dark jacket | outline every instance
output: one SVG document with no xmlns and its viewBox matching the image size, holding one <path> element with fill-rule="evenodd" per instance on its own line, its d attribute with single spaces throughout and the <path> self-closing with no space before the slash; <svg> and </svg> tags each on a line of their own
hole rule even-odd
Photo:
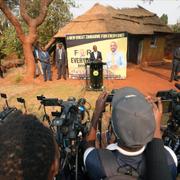
<svg viewBox="0 0 180 180">
<path fill-rule="evenodd" d="M 102 60 L 102 56 L 100 51 L 97 51 L 97 58 L 96 60 L 94 56 L 94 52 L 95 51 L 91 52 L 90 57 L 90 61 L 101 60 Z"/>
<path fill-rule="evenodd" d="M 180 60 L 180 47 L 179 47 L 175 48 L 175 49 L 173 53 L 174 59 L 176 59 Z"/>
<path fill-rule="evenodd" d="M 56 52 L 55 57 L 56 64 L 65 65 L 67 65 L 67 59 L 66 52 L 64 48 L 62 48 L 62 53 L 60 58 L 59 55 L 59 49 L 56 49 L 55 54 Z"/>
</svg>

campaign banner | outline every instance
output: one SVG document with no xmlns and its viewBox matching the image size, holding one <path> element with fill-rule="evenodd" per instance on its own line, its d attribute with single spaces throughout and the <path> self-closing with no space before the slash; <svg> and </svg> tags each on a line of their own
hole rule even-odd
<svg viewBox="0 0 180 180">
<path fill-rule="evenodd" d="M 66 36 L 67 52 L 68 61 L 69 73 L 70 78 L 86 78 L 85 64 L 89 62 L 90 60 L 90 54 L 93 50 L 93 45 L 97 45 L 97 50 L 101 52 L 102 56 L 102 62 L 104 62 L 107 64 L 102 68 L 104 68 L 103 73 L 105 78 L 121 79 L 125 79 L 126 77 L 127 59 L 127 37 L 126 33 L 100 33 L 96 34 L 76 35 L 70 35 Z"/>
</svg>

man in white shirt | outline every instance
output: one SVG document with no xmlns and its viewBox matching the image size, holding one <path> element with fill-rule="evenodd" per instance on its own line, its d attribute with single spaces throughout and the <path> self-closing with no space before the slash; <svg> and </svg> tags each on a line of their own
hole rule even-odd
<svg viewBox="0 0 180 180">
<path fill-rule="evenodd" d="M 57 80 L 62 78 L 60 77 L 63 76 L 63 77 L 66 81 L 66 73 L 67 61 L 67 57 L 66 52 L 64 48 L 62 43 L 58 43 L 56 46 L 55 58 L 56 64 L 58 71 L 58 75 Z"/>
<path fill-rule="evenodd" d="M 107 55 L 106 61 L 108 68 L 112 68 L 115 69 L 120 68 L 124 67 L 122 68 L 126 67 L 126 63 L 122 53 L 117 51 L 117 49 L 118 47 L 116 42 L 114 41 L 112 41 L 110 45 L 111 53 L 110 51 Z"/>
</svg>

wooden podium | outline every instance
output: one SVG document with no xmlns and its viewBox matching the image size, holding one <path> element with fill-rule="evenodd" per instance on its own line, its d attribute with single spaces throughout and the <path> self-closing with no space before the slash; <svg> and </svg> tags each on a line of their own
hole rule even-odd
<svg viewBox="0 0 180 180">
<path fill-rule="evenodd" d="M 89 90 L 102 90 L 104 89 L 103 82 L 103 65 L 105 65 L 107 64 L 100 61 L 93 61 L 85 64 L 86 72 L 86 89 Z"/>
</svg>

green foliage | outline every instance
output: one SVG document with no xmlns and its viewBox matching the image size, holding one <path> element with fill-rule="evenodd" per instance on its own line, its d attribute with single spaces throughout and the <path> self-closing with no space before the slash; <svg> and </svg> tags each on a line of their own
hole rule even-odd
<svg viewBox="0 0 180 180">
<path fill-rule="evenodd" d="M 11 9 L 12 9 L 16 8 L 19 4 L 19 0 L 4 0 L 6 3 L 10 8 Z"/>
<path fill-rule="evenodd" d="M 176 24 L 171 26 L 171 27 L 173 30 L 173 32 L 180 32 L 180 23 L 176 23 Z"/>
<path fill-rule="evenodd" d="M 55 33 L 68 22 L 72 19 L 72 15 L 70 12 L 70 7 L 76 7 L 74 0 L 54 0 L 50 5 L 48 9 L 48 12 L 44 22 L 43 23 L 38 29 L 38 38 L 41 43 L 46 44 Z M 0 36 L 0 54 L 4 54 L 8 55 L 14 52 L 17 52 L 18 56 L 22 56 L 22 47 L 17 37 L 14 27 L 10 24 L 9 23 L 6 18 L 2 13 L 0 10 L 0 32 L 2 32 L 2 36 Z M 22 28 L 25 34 L 29 33 L 28 32 L 28 28 L 27 24 L 23 21 L 21 17 L 18 16 L 19 12 L 19 3 L 18 5 L 19 0 L 6 0 L 7 3 L 15 14 L 17 14 L 17 17 L 21 23 Z M 27 0 L 27 9 L 28 15 L 29 15 L 33 18 L 38 17 L 39 13 L 40 0 Z"/>
<path fill-rule="evenodd" d="M 35 18 L 39 16 L 40 3 L 39 2 L 41 1 L 37 0 L 32 0 L 30 1 L 26 1 L 27 4 L 28 2 L 27 9 L 28 15 L 33 18 Z"/>
<path fill-rule="evenodd" d="M 163 14 L 160 18 L 161 19 L 163 23 L 167 25 L 168 23 L 168 18 L 167 14 Z"/>
<path fill-rule="evenodd" d="M 19 0 L 4 0 L 9 8 L 11 9 L 14 14 L 17 14 L 19 7 Z M 1 33 L 2 31 L 10 26 L 10 22 L 8 21 L 6 17 L 0 9 L 0 29 Z"/>
<path fill-rule="evenodd" d="M 73 0 L 65 0 L 67 1 L 61 0 L 54 0 L 50 5 L 48 11 L 48 13 L 44 22 L 38 29 L 39 35 L 39 41 L 42 42 L 44 43 L 42 44 L 46 44 L 59 29 L 60 28 L 64 26 L 65 24 L 71 20 L 73 16 L 72 15 L 70 11 L 70 7 L 74 7 L 76 6 Z"/>
<path fill-rule="evenodd" d="M 8 22 L 4 14 L 0 11 L 0 32 L 1 32 L 6 28 L 8 27 Z"/>
<path fill-rule="evenodd" d="M 11 26 L 7 28 L 3 31 L 2 37 L 1 35 L 0 40 L 0 55 L 1 53 L 7 55 L 8 55 L 12 53 L 17 52 L 15 53 L 19 56 L 17 57 L 21 57 L 22 53 L 22 46 L 16 35 L 16 34 L 15 30 L 13 26 Z"/>
<path fill-rule="evenodd" d="M 53 1 L 48 8 L 48 12 L 46 17 L 43 23 L 38 28 L 38 39 L 41 43 L 46 44 L 55 33 L 68 22 L 72 19 L 73 16 L 72 15 L 70 11 L 70 7 L 76 7 L 75 2 L 74 0 L 53 0 Z M 32 1 L 27 1 L 28 4 L 27 9 L 28 15 L 32 17 L 33 18 L 37 18 L 35 17 L 39 16 L 40 0 L 30 0 Z M 27 33 L 27 28 L 25 24 L 25 23 L 22 22 L 24 29 Z"/>
</svg>

